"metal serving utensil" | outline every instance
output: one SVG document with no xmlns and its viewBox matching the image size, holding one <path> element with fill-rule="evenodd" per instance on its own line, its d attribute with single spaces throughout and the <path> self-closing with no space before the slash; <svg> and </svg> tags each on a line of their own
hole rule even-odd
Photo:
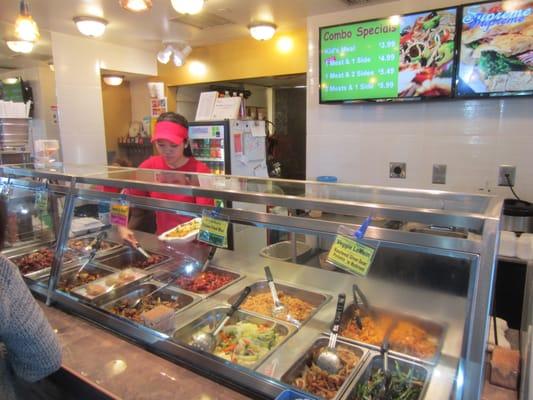
<svg viewBox="0 0 533 400">
<path fill-rule="evenodd" d="M 335 317 L 331 328 L 331 332 L 328 345 L 326 348 L 321 351 L 316 360 L 316 363 L 318 367 L 330 374 L 336 374 L 341 369 L 342 365 L 335 348 L 337 340 L 341 319 L 345 304 L 346 297 L 344 293 L 338 294 L 338 298 Z"/>
<path fill-rule="evenodd" d="M 220 331 L 231 317 L 235 313 L 251 291 L 250 286 L 247 286 L 243 291 L 235 302 L 231 306 L 224 317 L 220 322 L 216 324 L 212 332 L 205 332 L 201 331 L 194 334 L 192 344 L 193 347 L 203 351 L 209 352 L 213 352 L 216 347 L 217 343 L 217 336 Z"/>
<path fill-rule="evenodd" d="M 353 284 L 352 288 L 357 294 L 363 306 L 363 311 L 364 311 L 366 315 L 368 315 L 374 319 L 376 318 L 376 313 L 370 306 L 368 300 L 365 295 L 358 286 L 357 284 Z"/>
<path fill-rule="evenodd" d="M 269 266 L 265 266 L 264 269 L 273 300 L 274 304 L 272 310 L 272 316 L 278 318 L 283 317 L 286 313 L 286 308 L 279 299 L 276 288 L 274 283 L 272 274 Z"/>
<path fill-rule="evenodd" d="M 217 249 L 217 247 L 213 246 L 211 246 L 211 248 L 208 254 L 207 258 L 201 268 L 198 273 L 200 273 L 204 272 L 213 258 Z"/>
<path fill-rule="evenodd" d="M 354 319 L 356 327 L 360 330 L 362 330 L 363 326 L 362 321 L 360 316 L 359 297 L 357 293 L 357 286 L 355 283 L 352 287 L 352 291 L 354 304 L 354 311 L 355 309 L 354 315 Z"/>
<path fill-rule="evenodd" d="M 143 255 L 146 259 L 149 259 L 150 257 L 149 253 L 144 250 L 140 245 L 138 242 L 137 242 L 134 247 L 137 251 Z"/>
<path fill-rule="evenodd" d="M 384 336 L 380 351 L 383 361 L 383 372 L 384 376 L 379 393 L 379 398 L 386 399 L 390 388 L 391 374 L 389 366 L 389 357 L 390 341 L 390 337 L 393 331 L 397 325 L 397 320 L 393 320 L 391 324 L 388 328 Z"/>
<path fill-rule="evenodd" d="M 172 278 L 166 282 L 166 283 L 152 291 L 147 294 L 140 297 L 133 303 L 129 305 L 128 304 L 128 308 L 136 308 L 140 306 L 145 300 L 146 299 L 152 296 L 156 293 L 166 288 L 172 284 L 176 278 L 175 276 L 172 276 Z"/>
<path fill-rule="evenodd" d="M 76 280 L 87 265 L 92 262 L 101 246 L 102 240 L 107 236 L 105 232 L 101 232 L 90 244 L 91 248 L 89 256 L 83 263 L 76 273 L 72 275 L 68 280 L 68 283 L 76 281 Z"/>
</svg>

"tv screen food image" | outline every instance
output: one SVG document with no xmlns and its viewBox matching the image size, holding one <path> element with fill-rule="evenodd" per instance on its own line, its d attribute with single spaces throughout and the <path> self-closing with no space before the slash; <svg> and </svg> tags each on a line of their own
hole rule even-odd
<svg viewBox="0 0 533 400">
<path fill-rule="evenodd" d="M 409 98 L 450 97 L 452 92 L 457 12 L 456 7 L 443 10 L 439 10 L 330 27 L 320 29 L 320 54 L 321 102 L 329 102 Z"/>
<path fill-rule="evenodd" d="M 458 96 L 469 96 L 493 94 L 533 94 L 533 1 L 521 0 L 492 2 L 464 7 L 462 22 L 462 30 L 458 86 Z"/>
</svg>

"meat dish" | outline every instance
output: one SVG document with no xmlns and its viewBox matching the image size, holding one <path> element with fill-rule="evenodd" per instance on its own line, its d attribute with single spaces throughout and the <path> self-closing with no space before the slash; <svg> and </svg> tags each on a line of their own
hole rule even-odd
<svg viewBox="0 0 533 400">
<path fill-rule="evenodd" d="M 159 306 L 163 306 L 177 310 L 181 308 L 182 306 L 179 299 L 173 300 L 163 300 L 159 297 L 149 297 L 141 301 L 137 307 L 130 307 L 132 300 L 122 300 L 114 304 L 109 310 L 111 312 L 115 314 L 139 323 L 143 323 L 141 314 L 149 311 Z"/>
<path fill-rule="evenodd" d="M 81 252 L 87 252 L 86 248 L 90 246 L 94 242 L 95 238 L 89 237 L 78 239 L 70 239 L 68 242 L 68 248 Z M 111 242 L 104 240 L 100 241 L 100 248 L 99 250 L 103 251 L 108 250 L 112 248 L 118 246 Z"/>
<path fill-rule="evenodd" d="M 145 269 L 150 267 L 161 262 L 165 259 L 164 256 L 160 255 L 155 255 L 151 254 L 149 258 L 147 258 L 135 262 L 130 265 L 126 266 L 126 268 L 132 267 L 134 268 Z"/>
<path fill-rule="evenodd" d="M 235 279 L 232 275 L 222 272 L 218 272 L 208 268 L 208 269 L 195 277 L 191 277 L 184 275 L 180 276 L 175 282 L 181 288 L 192 292 L 205 294 L 210 293 L 229 283 Z"/>
<path fill-rule="evenodd" d="M 314 311 L 315 307 L 309 303 L 296 297 L 286 294 L 280 290 L 278 294 L 280 301 L 286 308 L 291 317 L 301 322 L 306 320 L 310 315 Z M 250 294 L 240 308 L 243 309 L 256 312 L 264 315 L 271 316 L 274 303 L 270 292 L 263 293 Z"/>
<path fill-rule="evenodd" d="M 303 371 L 294 381 L 290 383 L 298 388 L 328 400 L 333 399 L 344 383 L 351 372 L 357 365 L 360 359 L 359 355 L 347 348 L 343 347 L 337 347 L 337 352 L 342 364 L 342 368 L 335 374 L 329 374 L 316 365 L 314 361 L 324 347 L 321 347 L 313 351 L 312 357 L 310 357 Z"/>
<path fill-rule="evenodd" d="M 411 322 L 407 321 L 399 321 L 390 336 L 390 348 L 395 351 L 403 353 L 423 359 L 429 359 L 434 357 L 437 352 L 438 343 L 437 338 L 431 335 L 425 330 Z M 381 316 L 374 318 L 367 316 L 361 318 L 363 329 L 359 330 L 352 318 L 341 330 L 341 335 L 358 341 L 378 346 L 382 344 L 385 333 L 393 321 L 392 317 L 386 316 Z"/>
<path fill-rule="evenodd" d="M 73 289 L 79 286 L 95 281 L 101 277 L 100 273 L 94 273 L 86 271 L 82 271 L 82 272 L 78 274 L 72 279 L 70 276 L 61 278 L 58 285 L 58 289 L 62 291 L 69 292 Z"/>
<path fill-rule="evenodd" d="M 52 264 L 54 258 L 55 250 L 48 248 L 43 248 L 34 252 L 22 256 L 16 257 L 11 260 L 15 265 L 17 265 L 23 275 L 38 271 L 46 268 L 50 268 Z M 71 261 L 73 258 L 71 254 L 65 253 L 63 259 L 66 262 Z"/>
</svg>

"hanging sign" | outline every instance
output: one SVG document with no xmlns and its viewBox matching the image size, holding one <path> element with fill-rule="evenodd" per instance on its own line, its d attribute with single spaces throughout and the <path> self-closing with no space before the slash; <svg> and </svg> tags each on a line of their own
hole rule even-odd
<svg viewBox="0 0 533 400">
<path fill-rule="evenodd" d="M 201 225 L 198 233 L 197 240 L 217 247 L 226 248 L 228 247 L 228 236 L 229 220 L 226 216 L 222 215 L 217 211 L 213 211 L 203 210 L 202 215 Z"/>
<path fill-rule="evenodd" d="M 129 206 L 128 202 L 124 200 L 121 200 L 117 202 L 112 202 L 110 206 L 110 221 L 112 225 L 127 227 L 128 226 Z"/>
</svg>

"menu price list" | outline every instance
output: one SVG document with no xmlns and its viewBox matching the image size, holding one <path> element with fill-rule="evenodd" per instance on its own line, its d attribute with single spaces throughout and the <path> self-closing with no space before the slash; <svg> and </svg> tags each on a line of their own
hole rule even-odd
<svg viewBox="0 0 533 400">
<path fill-rule="evenodd" d="M 368 99 L 397 97 L 398 89 L 399 44 L 400 32 L 398 26 L 390 23 L 389 18 L 373 21 L 321 29 L 321 65 L 322 99 L 328 101 L 343 100 L 347 98 L 356 99 Z"/>
</svg>

